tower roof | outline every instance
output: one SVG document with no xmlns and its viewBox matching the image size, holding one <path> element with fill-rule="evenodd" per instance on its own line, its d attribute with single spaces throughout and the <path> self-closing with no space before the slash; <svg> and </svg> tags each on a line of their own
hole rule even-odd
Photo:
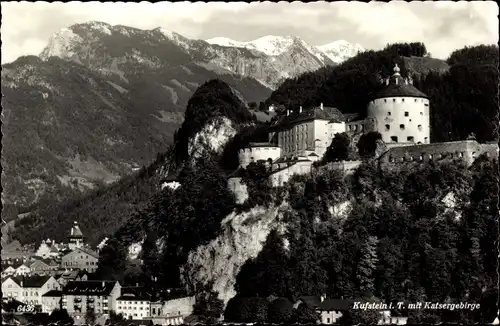
<svg viewBox="0 0 500 326">
<path fill-rule="evenodd" d="M 328 120 L 332 122 L 339 123 L 345 121 L 344 115 L 336 108 L 324 106 L 321 104 L 320 106 L 311 108 L 303 111 L 294 111 L 286 115 L 281 116 L 270 128 L 279 128 L 283 126 L 289 126 L 297 123 L 301 123 L 312 120 Z"/>
<path fill-rule="evenodd" d="M 373 99 L 383 98 L 390 97 L 407 97 L 428 98 L 428 96 L 413 86 L 413 82 L 411 78 L 403 78 L 400 74 L 400 69 L 396 63 L 393 69 L 394 73 L 390 78 L 386 79 L 384 87 L 373 96 Z"/>
<path fill-rule="evenodd" d="M 80 229 L 77 221 L 74 221 L 74 224 L 70 231 L 70 238 L 83 238 L 83 234 Z"/>
</svg>

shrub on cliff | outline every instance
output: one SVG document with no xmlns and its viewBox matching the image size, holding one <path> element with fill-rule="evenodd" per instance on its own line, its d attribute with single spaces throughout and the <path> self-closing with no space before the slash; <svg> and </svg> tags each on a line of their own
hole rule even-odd
<svg viewBox="0 0 500 326">
<path fill-rule="evenodd" d="M 244 104 L 235 94 L 229 85 L 218 79 L 207 81 L 197 89 L 188 102 L 184 122 L 175 134 L 175 150 L 176 162 L 180 164 L 188 158 L 188 141 L 208 123 L 214 118 L 222 116 L 226 117 L 233 122 L 237 124 L 253 121 L 255 120 Z"/>
</svg>

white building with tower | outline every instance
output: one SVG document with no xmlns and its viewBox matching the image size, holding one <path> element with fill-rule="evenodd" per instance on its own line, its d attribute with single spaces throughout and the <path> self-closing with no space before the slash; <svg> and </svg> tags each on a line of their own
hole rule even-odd
<svg viewBox="0 0 500 326">
<path fill-rule="evenodd" d="M 388 147 L 404 144 L 410 145 L 419 144 L 430 144 L 430 104 L 427 95 L 415 88 L 411 78 L 403 78 L 400 74 L 400 69 L 396 63 L 394 70 L 394 74 L 385 80 L 385 87 L 374 96 L 372 100 L 368 103 L 366 123 L 373 123 L 373 131 L 378 131 L 382 136 L 382 140 L 386 143 Z"/>
</svg>

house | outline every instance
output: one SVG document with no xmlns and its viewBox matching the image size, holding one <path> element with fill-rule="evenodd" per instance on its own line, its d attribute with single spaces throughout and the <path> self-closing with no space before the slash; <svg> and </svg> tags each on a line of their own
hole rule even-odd
<svg viewBox="0 0 500 326">
<path fill-rule="evenodd" d="M 61 267 L 70 270 L 84 270 L 93 273 L 97 269 L 99 256 L 98 253 L 88 248 L 82 247 L 77 247 L 72 251 L 62 257 L 61 263 Z"/>
<path fill-rule="evenodd" d="M 57 248 L 57 244 L 52 240 L 48 239 L 46 240 L 42 240 L 42 242 L 34 255 L 44 258 L 54 258 L 59 256 L 59 249 Z"/>
<path fill-rule="evenodd" d="M 14 298 L 26 304 L 32 304 L 41 306 L 42 302 L 42 295 L 52 290 L 60 290 L 60 286 L 53 276 L 43 276 L 36 275 L 28 277 L 9 277 L 6 281 L 2 283 L 2 291 L 7 290 L 3 293 L 11 293 L 10 297 Z"/>
<path fill-rule="evenodd" d="M 60 285 L 63 287 L 69 282 L 72 281 L 85 281 L 88 279 L 87 272 L 85 271 L 81 271 L 75 270 L 77 271 L 67 271 L 59 275 L 55 276 Z"/>
<path fill-rule="evenodd" d="M 57 270 L 59 268 L 59 264 L 53 260 L 51 259 L 35 259 L 29 266 L 30 269 L 33 274 L 40 274 L 38 275 L 46 274 L 50 274 Z"/>
<path fill-rule="evenodd" d="M 333 324 L 337 323 L 339 318 L 343 315 L 343 312 L 347 311 L 352 309 L 353 303 L 351 300 L 335 299 L 326 299 L 324 297 L 316 311 L 320 314 L 321 324 Z"/>
<path fill-rule="evenodd" d="M 111 310 L 116 311 L 116 300 L 121 296 L 121 287 L 119 283 L 114 281 L 71 281 L 63 288 L 62 299 L 62 309 L 66 309 L 70 315 L 77 319 L 84 318 L 85 314 L 88 310 L 93 310 L 96 315 L 107 315 Z"/>
<path fill-rule="evenodd" d="M 21 298 L 22 294 L 22 289 L 21 285 L 16 282 L 12 277 L 8 277 L 2 280 L 2 294 L 3 298 L 14 299 L 18 300 Z"/>
<path fill-rule="evenodd" d="M 2 271 L 1 276 L 3 277 L 12 276 L 10 275 L 15 275 L 16 269 L 11 265 L 7 265 L 5 266 L 6 267 L 2 266 Z"/>
<path fill-rule="evenodd" d="M 116 313 L 119 314 L 121 313 L 126 319 L 130 318 L 135 319 L 143 319 L 151 316 L 150 306 L 151 300 L 151 296 L 147 294 L 137 295 L 129 293 L 123 295 L 117 299 L 117 306 Z"/>
<path fill-rule="evenodd" d="M 20 276 L 29 275 L 31 272 L 30 268 L 25 264 L 23 263 L 16 268 L 15 269 L 15 274 L 13 275 Z"/>
<path fill-rule="evenodd" d="M 62 291 L 58 290 L 52 290 L 42 295 L 42 313 L 47 313 L 49 314 L 56 309 L 60 309 L 61 305 Z"/>
<path fill-rule="evenodd" d="M 186 295 L 185 291 L 181 289 L 172 289 L 162 293 L 155 293 L 150 303 L 151 311 L 151 318 L 155 319 L 155 325 L 157 323 L 163 325 L 173 325 L 182 324 L 187 316 L 191 315 L 193 311 L 193 306 L 195 303 L 195 297 Z"/>
</svg>

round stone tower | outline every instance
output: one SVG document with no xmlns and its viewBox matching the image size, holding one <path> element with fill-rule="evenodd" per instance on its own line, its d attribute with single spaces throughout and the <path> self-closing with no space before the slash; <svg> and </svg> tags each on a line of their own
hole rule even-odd
<svg viewBox="0 0 500 326">
<path fill-rule="evenodd" d="M 373 121 L 374 125 L 374 130 L 380 132 L 385 143 L 389 144 L 426 144 L 430 143 L 430 119 L 429 100 L 427 96 L 413 86 L 413 82 L 411 78 L 403 78 L 400 74 L 400 69 L 396 63 L 393 70 L 394 74 L 385 80 L 383 89 L 377 93 L 368 104 L 367 113 L 367 119 Z"/>
</svg>

